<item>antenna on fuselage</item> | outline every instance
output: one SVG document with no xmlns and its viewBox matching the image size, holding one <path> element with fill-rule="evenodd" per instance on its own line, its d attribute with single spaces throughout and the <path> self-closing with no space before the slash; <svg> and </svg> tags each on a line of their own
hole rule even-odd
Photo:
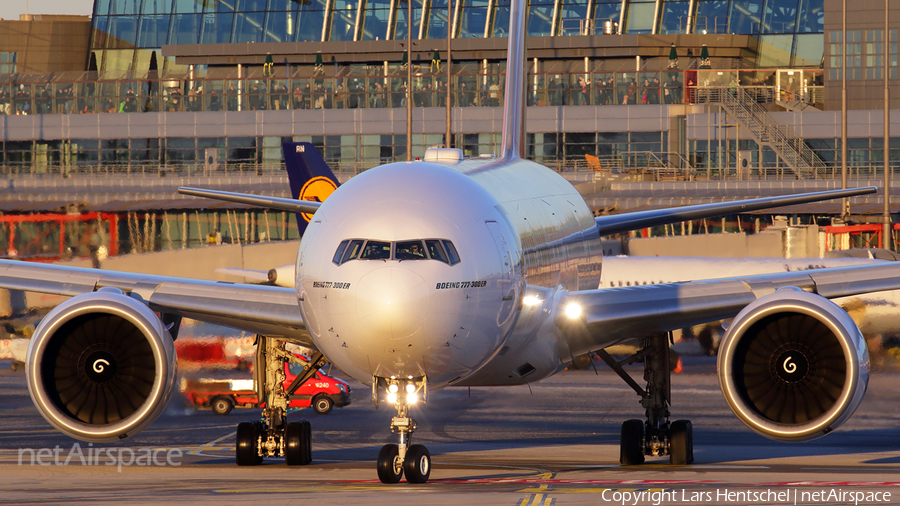
<svg viewBox="0 0 900 506">
<path fill-rule="evenodd" d="M 525 125 L 526 105 L 524 93 L 526 80 L 525 69 L 525 54 L 526 50 L 525 27 L 525 0 L 511 0 L 510 5 L 510 17 L 505 95 L 503 126 L 500 157 L 504 159 L 525 158 Z"/>
</svg>

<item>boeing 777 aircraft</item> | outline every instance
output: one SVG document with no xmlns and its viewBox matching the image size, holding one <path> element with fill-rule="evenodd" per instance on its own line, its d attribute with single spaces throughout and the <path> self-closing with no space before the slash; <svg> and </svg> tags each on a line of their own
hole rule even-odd
<svg viewBox="0 0 900 506">
<path fill-rule="evenodd" d="M 518 385 L 534 382 L 563 370 L 572 357 L 630 340 L 640 344 L 647 382 L 641 386 L 607 355 L 610 364 L 639 395 L 647 418 L 627 421 L 622 425 L 620 461 L 627 465 L 643 463 L 645 455 L 667 456 L 674 465 L 693 462 L 691 422 L 669 419 L 668 331 L 693 324 L 734 317 L 718 353 L 718 372 L 723 395 L 738 418 L 758 433 L 783 441 L 806 441 L 826 434 L 843 424 L 859 405 L 868 381 L 868 351 L 857 326 L 830 298 L 900 288 L 900 267 L 893 264 L 787 272 L 709 281 L 597 289 L 601 267 L 600 236 L 669 223 L 875 192 L 866 188 L 685 207 L 594 218 L 579 193 L 559 174 L 523 159 L 525 116 L 524 1 L 511 3 L 502 151 L 497 159 L 464 160 L 459 150 L 430 150 L 423 161 L 386 164 L 351 178 L 322 203 L 183 188 L 181 192 L 314 215 L 297 252 L 294 288 L 226 283 L 0 261 L 0 287 L 72 296 L 43 318 L 30 343 L 25 369 L 29 391 L 40 413 L 63 433 L 88 442 L 118 441 L 141 431 L 161 413 L 175 383 L 174 343 L 182 316 L 255 332 L 258 336 L 256 385 L 265 403 L 262 421 L 238 425 L 236 463 L 253 466 L 265 456 L 283 455 L 289 465 L 311 462 L 309 423 L 286 421 L 285 410 L 289 397 L 326 359 L 372 389 L 373 401 L 396 411 L 389 424 L 400 444 L 385 444 L 377 459 L 378 476 L 384 483 L 428 481 L 432 460 L 425 446 L 410 443 L 416 428 L 410 409 L 428 400 L 429 391 L 449 386 Z M 283 360 L 294 360 L 283 343 L 296 342 L 317 350 L 295 382 L 283 389 Z"/>
</svg>

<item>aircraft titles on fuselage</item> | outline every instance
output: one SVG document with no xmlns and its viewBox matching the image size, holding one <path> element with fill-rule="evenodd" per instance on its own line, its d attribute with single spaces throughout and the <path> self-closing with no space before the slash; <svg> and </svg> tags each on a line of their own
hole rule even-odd
<svg viewBox="0 0 900 506">
<path fill-rule="evenodd" d="M 487 281 L 466 281 L 464 282 L 441 282 L 436 284 L 436 289 L 440 290 L 445 289 L 475 288 L 479 288 L 487 286 Z"/>
<path fill-rule="evenodd" d="M 350 282 L 317 281 L 313 281 L 313 288 L 322 288 L 329 289 L 327 288 L 338 289 L 350 289 Z"/>
</svg>

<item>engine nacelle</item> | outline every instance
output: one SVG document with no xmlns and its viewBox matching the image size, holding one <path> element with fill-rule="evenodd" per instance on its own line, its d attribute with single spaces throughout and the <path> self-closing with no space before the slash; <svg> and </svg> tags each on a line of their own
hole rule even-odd
<svg viewBox="0 0 900 506">
<path fill-rule="evenodd" d="M 854 412 L 862 400 L 868 384 L 869 364 L 867 346 L 859 329 L 847 313 L 828 299 L 793 288 L 785 288 L 760 298 L 747 306 L 736 316 L 721 343 L 718 354 L 718 376 L 723 395 L 737 417 L 755 431 L 769 438 L 784 441 L 804 441 L 823 436 L 843 424 Z"/>
<path fill-rule="evenodd" d="M 30 395 L 41 414 L 52 425 L 67 435 L 83 441 L 104 442 L 119 440 L 137 433 L 155 420 L 165 407 L 173 388 L 177 365 L 173 341 L 160 318 L 143 303 L 115 289 L 104 288 L 96 292 L 76 296 L 54 308 L 39 324 L 29 345 L 26 366 L 26 374 Z"/>
</svg>

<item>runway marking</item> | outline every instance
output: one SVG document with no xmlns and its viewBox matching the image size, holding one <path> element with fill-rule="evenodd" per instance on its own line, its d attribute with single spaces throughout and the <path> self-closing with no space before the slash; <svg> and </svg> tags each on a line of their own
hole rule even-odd
<svg viewBox="0 0 900 506">
<path fill-rule="evenodd" d="M 236 431 L 234 431 L 226 435 L 216 439 L 202 446 L 207 446 L 211 447 L 215 445 L 217 443 L 221 441 L 236 435 Z"/>
<path fill-rule="evenodd" d="M 29 434 L 48 433 L 59 433 L 59 431 L 52 429 L 47 429 L 45 430 L 0 430 L 0 435 L 7 434 L 20 434 L 25 433 Z"/>
<path fill-rule="evenodd" d="M 456 484 L 530 484 L 539 486 L 516 491 L 522 493 L 546 493 L 551 491 L 555 493 L 601 493 L 605 490 L 644 491 L 669 490 L 658 485 L 708 484 L 719 482 L 707 480 L 669 480 L 664 482 L 653 480 L 576 480 L 560 479 L 544 480 L 536 478 L 477 478 L 475 479 L 436 479 L 428 481 L 427 485 Z M 342 481 L 324 482 L 303 487 L 290 487 L 261 489 L 257 488 L 247 489 L 217 489 L 210 492 L 224 494 L 259 493 L 291 493 L 315 491 L 365 491 L 383 488 L 383 484 L 378 480 L 348 480 Z M 656 487 L 633 487 L 623 488 L 617 487 L 556 489 L 552 486 L 561 484 L 634 485 L 656 485 Z M 428 490 L 434 487 L 417 487 L 420 490 Z M 540 503 L 528 503 L 535 505 Z"/>
<path fill-rule="evenodd" d="M 837 482 L 815 481 L 797 481 L 793 482 L 783 482 L 761 483 L 757 485 L 764 486 L 821 486 L 825 487 L 856 486 L 900 486 L 900 482 Z"/>
<path fill-rule="evenodd" d="M 203 445 L 201 445 L 199 449 L 195 450 L 188 451 L 187 454 L 192 455 L 199 456 L 216 457 L 220 457 L 220 455 L 212 455 L 201 453 L 205 449 L 210 449 L 214 447 L 216 443 L 232 437 L 236 435 L 236 431 L 235 431 L 221 437 L 207 443 Z M 221 447 L 215 449 L 219 450 L 225 450 L 230 448 L 228 448 Z M 234 448 L 229 449 L 234 451 Z"/>
<path fill-rule="evenodd" d="M 379 481 L 375 480 L 378 482 L 370 485 L 332 485 L 328 484 L 316 485 L 314 484 L 307 487 L 281 488 L 262 489 L 260 488 L 236 489 L 222 489 L 212 490 L 209 492 L 218 494 L 273 493 L 292 493 L 315 492 L 358 491 L 370 491 L 383 489 L 384 485 Z M 428 487 L 424 487 L 417 485 L 415 490 L 428 490 Z"/>
<path fill-rule="evenodd" d="M 602 487 L 598 488 L 568 488 L 552 489 L 552 492 L 558 494 L 601 494 L 604 492 L 651 492 L 673 490 L 675 490 L 670 488 L 617 488 Z M 538 489 L 524 489 L 516 491 L 523 493 L 538 492 Z"/>
<path fill-rule="evenodd" d="M 555 506 L 555 498 L 551 498 L 547 495 L 538 493 L 540 494 L 532 494 L 529 498 L 525 498 L 521 499 L 517 502 L 517 506 Z"/>
</svg>

